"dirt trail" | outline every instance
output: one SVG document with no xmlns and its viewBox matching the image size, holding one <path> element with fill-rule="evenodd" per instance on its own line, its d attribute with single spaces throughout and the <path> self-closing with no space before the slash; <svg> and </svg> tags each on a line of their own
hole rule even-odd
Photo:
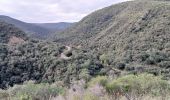
<svg viewBox="0 0 170 100">
<path fill-rule="evenodd" d="M 67 56 L 63 53 L 68 52 L 69 52 L 73 49 L 69 46 L 64 46 L 66 47 L 66 51 L 65 49 L 61 54 L 60 58 L 63 59 L 68 60 L 72 58 Z"/>
<path fill-rule="evenodd" d="M 8 44 L 11 45 L 20 44 L 25 42 L 22 38 L 14 36 L 10 37 Z"/>
</svg>

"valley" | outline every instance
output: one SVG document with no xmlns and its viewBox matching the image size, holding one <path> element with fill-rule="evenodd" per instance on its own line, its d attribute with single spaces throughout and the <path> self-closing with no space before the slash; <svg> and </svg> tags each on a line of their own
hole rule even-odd
<svg viewBox="0 0 170 100">
<path fill-rule="evenodd" d="M 112 5 L 96 11 L 88 15 L 78 22 L 72 23 L 67 22 L 55 23 L 26 23 L 10 17 L 1 15 L 0 18 L 0 93 L 0 100 L 170 100 L 170 0 L 133 0 Z"/>
</svg>

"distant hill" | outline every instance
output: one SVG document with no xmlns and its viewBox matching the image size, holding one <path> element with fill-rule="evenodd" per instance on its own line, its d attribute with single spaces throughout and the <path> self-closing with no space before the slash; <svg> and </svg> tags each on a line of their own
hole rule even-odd
<svg viewBox="0 0 170 100">
<path fill-rule="evenodd" d="M 45 23 L 41 24 L 33 23 L 29 23 L 23 22 L 19 20 L 6 16 L 0 15 L 0 20 L 2 20 L 8 23 L 13 24 L 17 27 L 24 31 L 25 32 L 30 36 L 38 38 L 45 38 L 49 36 L 55 32 L 58 32 L 63 30 L 72 25 L 72 23 Z"/>
<path fill-rule="evenodd" d="M 68 27 L 72 26 L 73 24 L 74 23 L 60 22 L 58 23 L 41 23 L 43 24 L 39 23 L 35 23 L 35 25 L 42 26 L 40 27 L 46 28 L 50 30 L 55 32 L 56 31 L 60 31 L 66 29 Z"/>
</svg>

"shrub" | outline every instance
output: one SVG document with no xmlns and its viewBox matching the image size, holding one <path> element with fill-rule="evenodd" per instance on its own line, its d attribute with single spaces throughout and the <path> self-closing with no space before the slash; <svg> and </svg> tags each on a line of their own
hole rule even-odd
<svg viewBox="0 0 170 100">
<path fill-rule="evenodd" d="M 85 93 L 84 97 L 83 95 L 83 100 L 99 100 L 99 97 L 93 94 L 89 93 Z"/>
<path fill-rule="evenodd" d="M 169 67 L 170 69 L 170 61 L 161 61 L 163 62 L 159 63 L 159 67 L 168 69 Z"/>
<path fill-rule="evenodd" d="M 146 60 L 146 64 L 152 64 L 150 65 L 155 64 L 160 63 L 160 62 L 165 60 L 167 58 L 166 54 L 165 54 L 161 52 L 150 52 L 149 55 L 150 55 Z"/>
<path fill-rule="evenodd" d="M 113 63 L 115 58 L 113 57 L 115 57 L 114 52 L 109 51 L 108 53 L 105 53 L 99 56 L 99 58 L 102 64 L 107 65 L 109 65 Z"/>
<path fill-rule="evenodd" d="M 88 60 L 84 62 L 81 66 L 84 68 L 88 68 L 92 63 L 91 60 L 88 59 Z"/>
<path fill-rule="evenodd" d="M 86 81 L 90 81 L 88 80 L 92 77 L 89 75 L 89 73 L 88 69 L 84 69 L 86 68 L 82 69 L 82 70 L 79 76 L 80 79 L 85 79 Z"/>
<path fill-rule="evenodd" d="M 129 100 L 131 100 L 133 98 L 142 98 L 142 97 L 147 95 L 150 94 L 155 96 L 155 94 L 160 94 L 159 96 L 165 97 L 170 91 L 170 84 L 166 81 L 161 79 L 161 77 L 156 77 L 150 74 L 141 74 L 139 75 L 130 75 L 124 76 L 115 80 L 112 81 L 107 84 L 105 88 L 106 88 L 107 93 L 111 95 L 116 98 L 121 98 L 119 97 L 124 96 Z"/>
<path fill-rule="evenodd" d="M 100 86 L 105 86 L 107 84 L 107 80 L 108 81 L 106 76 L 98 76 L 95 78 L 91 79 L 91 80 L 88 84 L 89 87 L 93 86 L 97 84 L 102 85 Z"/>
<path fill-rule="evenodd" d="M 126 66 L 126 64 L 122 63 L 117 63 L 116 66 L 117 69 L 124 70 Z"/>
<path fill-rule="evenodd" d="M 100 57 L 100 59 L 103 64 L 107 64 L 109 60 L 109 59 L 108 55 L 104 54 L 103 53 Z"/>
<path fill-rule="evenodd" d="M 27 83 L 26 83 L 22 85 L 17 85 L 13 87 L 8 89 L 7 91 L 11 100 L 49 100 L 50 97 L 54 97 L 60 94 L 63 94 L 64 93 L 64 89 L 61 87 L 54 85 L 46 84 L 48 83 L 34 84 L 33 82 L 29 82 Z"/>
<path fill-rule="evenodd" d="M 7 100 L 8 100 L 9 96 L 9 93 L 8 92 L 4 90 L 0 90 L 0 100 L 4 100 L 2 99 Z"/>
</svg>

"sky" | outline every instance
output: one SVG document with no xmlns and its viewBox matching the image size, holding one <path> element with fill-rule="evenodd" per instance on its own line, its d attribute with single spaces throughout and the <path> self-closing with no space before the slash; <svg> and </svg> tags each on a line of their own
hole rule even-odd
<svg viewBox="0 0 170 100">
<path fill-rule="evenodd" d="M 76 22 L 80 20 L 87 15 L 96 10 L 113 4 L 123 2 L 129 0 L 0 0 L 0 15 L 4 15 L 12 17 L 26 22 L 33 23 L 44 23 L 63 22 Z"/>
</svg>

